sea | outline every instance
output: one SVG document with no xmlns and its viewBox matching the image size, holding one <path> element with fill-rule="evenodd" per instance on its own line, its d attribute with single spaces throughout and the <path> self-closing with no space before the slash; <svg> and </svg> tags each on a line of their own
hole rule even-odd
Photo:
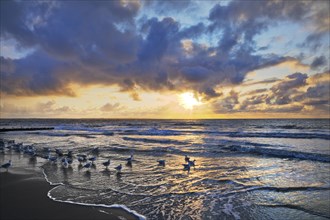
<svg viewBox="0 0 330 220">
<path fill-rule="evenodd" d="M 294 119 L 176 120 L 106 119 L 0 119 L 0 128 L 19 128 L 50 127 L 54 130 L 36 130 L 1 132 L 0 138 L 4 140 L 13 140 L 26 146 L 33 146 L 39 155 L 45 154 L 45 148 L 50 148 L 50 156 L 55 156 L 55 149 L 60 149 L 64 152 L 72 151 L 74 160 L 68 168 L 63 167 L 60 161 L 56 163 L 37 157 L 36 161 L 28 164 L 17 158 L 13 160 L 13 167 L 35 166 L 42 171 L 46 180 L 55 186 L 49 191 L 48 196 L 55 201 L 102 207 L 123 207 L 141 219 L 313 219 L 330 219 L 330 119 Z M 78 154 L 97 157 L 92 167 L 87 170 L 77 159 Z M 0 162 L 5 163 L 9 158 L 9 148 L 0 153 Z M 195 161 L 195 166 L 191 166 L 189 171 L 184 169 L 186 156 Z M 107 170 L 102 163 L 110 159 L 110 165 Z M 119 174 L 114 168 L 122 163 L 122 170 Z M 126 159 L 133 154 L 133 162 L 129 165 Z M 165 166 L 159 165 L 158 160 L 165 160 Z M 22 158 L 30 156 L 20 153 Z"/>
</svg>

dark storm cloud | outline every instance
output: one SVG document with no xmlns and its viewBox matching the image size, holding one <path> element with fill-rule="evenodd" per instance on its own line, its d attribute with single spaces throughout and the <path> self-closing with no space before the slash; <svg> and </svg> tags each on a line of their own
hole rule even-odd
<svg viewBox="0 0 330 220">
<path fill-rule="evenodd" d="M 146 62 L 146 61 L 153 62 L 159 62 L 164 55 L 172 39 L 179 30 L 179 24 L 172 18 L 168 17 L 159 22 L 157 18 L 150 19 L 146 25 L 149 30 L 149 33 L 146 40 L 143 45 L 141 50 L 138 55 L 139 61 Z"/>
<path fill-rule="evenodd" d="M 200 66 L 195 66 L 197 67 L 184 67 L 181 71 L 182 74 L 185 79 L 189 82 L 202 82 L 207 79 L 209 74 L 211 74 L 211 72 L 210 70 Z"/>
<path fill-rule="evenodd" d="M 311 68 L 313 69 L 317 69 L 327 64 L 326 58 L 323 56 L 318 56 L 320 57 L 316 57 L 311 64 Z"/>
<path fill-rule="evenodd" d="M 15 72 L 15 65 L 12 59 L 8 58 L 0 57 L 0 69 L 1 73 L 2 73 L 6 74 L 4 73 L 10 74 Z"/>
<path fill-rule="evenodd" d="M 54 95 L 61 94 L 69 96 L 75 96 L 74 92 L 66 86 L 71 82 L 66 80 L 64 75 L 63 77 L 60 72 L 61 68 L 67 68 L 67 64 L 49 57 L 47 53 L 38 52 L 34 54 L 23 59 L 17 60 L 6 59 L 2 57 L 1 59 L 1 63 L 6 63 L 3 67 L 1 64 L 1 90 L 6 93 L 24 96 L 38 95 L 41 94 Z"/>
<path fill-rule="evenodd" d="M 2 82 L 1 91 L 9 94 L 22 95 L 76 95 L 70 88 L 70 84 L 89 85 L 93 84 L 118 85 L 123 92 L 128 92 L 135 100 L 139 100 L 138 90 L 150 91 L 173 90 L 182 91 L 188 89 L 200 93 L 206 100 L 221 97 L 221 92 L 216 91 L 219 86 L 226 84 L 240 85 L 248 72 L 272 66 L 294 59 L 275 54 L 258 54 L 254 37 L 281 21 L 303 22 L 307 19 L 316 20 L 310 13 L 311 1 L 261 1 L 242 2 L 232 1 L 225 6 L 215 5 L 210 11 L 208 23 L 197 23 L 190 26 L 181 27 L 180 22 L 171 17 L 137 19 L 144 7 L 153 7 L 160 6 L 161 11 L 183 9 L 194 2 L 187 1 L 83 1 L 1 1 L 1 39 L 15 39 L 19 47 L 34 48 L 35 52 L 15 61 L 1 57 L 1 76 Z M 182 42 L 187 39 L 200 39 L 206 36 L 218 36 L 218 42 L 207 46 L 193 41 L 185 47 Z M 230 108 L 234 100 L 226 100 Z M 323 19 L 322 15 L 317 15 L 319 20 Z"/>
</svg>

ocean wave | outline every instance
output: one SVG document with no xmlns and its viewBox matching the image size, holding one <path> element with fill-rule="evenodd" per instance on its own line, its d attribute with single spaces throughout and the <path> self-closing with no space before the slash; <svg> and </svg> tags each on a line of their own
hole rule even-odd
<svg viewBox="0 0 330 220">
<path fill-rule="evenodd" d="M 128 141 L 132 141 L 148 143 L 152 143 L 167 144 L 174 144 L 181 145 L 188 144 L 185 142 L 176 140 L 168 139 L 158 139 L 142 138 L 136 138 L 128 137 L 124 137 L 121 139 Z"/>
<path fill-rule="evenodd" d="M 57 189 L 59 187 L 63 187 L 67 186 L 63 183 L 62 182 L 56 183 L 50 181 L 46 173 L 45 174 L 45 170 L 42 166 L 41 169 L 45 179 L 50 185 L 55 186 L 55 187 L 48 191 L 47 196 L 52 200 L 58 202 L 74 204 L 79 205 L 94 207 L 111 208 L 117 208 L 122 209 L 129 213 L 133 215 L 138 219 L 141 220 L 145 220 L 146 218 L 146 217 L 140 214 L 135 211 L 130 209 L 124 205 L 118 204 L 106 205 L 108 204 L 101 204 L 87 203 L 75 202 L 66 200 L 62 200 L 58 199 L 51 195 L 52 191 Z"/>
<path fill-rule="evenodd" d="M 285 149 L 266 148 L 262 147 L 246 146 L 236 145 L 232 145 L 228 147 L 231 151 L 245 152 L 250 153 L 264 154 L 265 155 L 280 157 L 289 158 L 294 158 L 308 160 L 326 162 L 330 162 L 330 155 L 321 154 L 317 153 L 313 153 L 296 151 L 292 151 Z"/>
<path fill-rule="evenodd" d="M 120 134 L 125 135 L 133 135 L 156 136 L 167 136 L 188 135 L 190 134 L 195 135 L 202 134 L 215 135 L 227 137 L 237 137 L 242 138 L 246 137 L 267 138 L 283 138 L 306 139 L 319 139 L 330 140 L 330 134 L 326 133 L 311 133 L 303 132 L 305 133 L 287 132 L 252 132 L 232 131 L 228 131 L 206 130 L 168 130 L 170 129 L 165 130 L 154 128 L 146 130 L 136 130 L 130 129 L 120 133 Z"/>
<path fill-rule="evenodd" d="M 55 132 L 56 130 L 65 131 L 78 131 L 91 132 L 96 134 L 100 134 L 100 133 L 104 135 L 111 135 L 115 134 L 113 132 L 108 130 L 109 129 L 101 129 L 92 127 L 78 126 L 65 126 L 61 125 L 59 126 L 55 126 L 54 128 Z"/>
<path fill-rule="evenodd" d="M 276 126 L 270 126 L 274 128 L 287 129 L 308 129 L 308 127 L 306 127 L 295 125 L 280 125 Z"/>
<path fill-rule="evenodd" d="M 146 130 L 134 129 L 129 129 L 118 131 L 118 134 L 121 135 L 131 135 L 156 136 L 174 136 L 181 135 L 184 133 L 182 132 L 177 130 L 163 129 L 153 128 L 151 128 Z"/>
<path fill-rule="evenodd" d="M 199 123 L 195 122 L 197 123 L 193 123 L 181 122 L 182 123 L 179 122 L 177 123 L 172 124 L 175 126 L 207 126 L 209 125 L 203 123 Z"/>
<path fill-rule="evenodd" d="M 174 130 L 163 130 L 163 129 L 161 130 L 156 128 L 152 128 L 150 129 L 138 132 L 137 134 L 140 135 L 149 135 L 166 136 L 170 136 L 181 135 L 182 133 L 182 132 Z"/>
<path fill-rule="evenodd" d="M 286 138 L 305 139 L 321 139 L 330 140 L 330 136 L 329 134 L 313 133 L 288 133 L 282 132 L 284 133 L 276 132 L 268 132 L 270 133 L 258 132 L 251 133 L 245 132 L 229 132 L 227 135 L 231 137 L 253 137 L 272 138 Z"/>
<path fill-rule="evenodd" d="M 138 219 L 141 220 L 145 220 L 146 218 L 146 217 L 140 214 L 124 205 L 118 204 L 114 204 L 110 205 L 104 204 L 86 203 L 70 201 L 66 200 L 62 200 L 58 199 L 51 195 L 52 190 L 57 189 L 55 188 L 62 186 L 60 185 L 59 185 L 50 190 L 47 194 L 48 197 L 52 200 L 58 202 L 73 204 L 78 205 L 93 207 L 110 208 L 117 208 L 122 209 L 129 213 L 133 215 Z"/>
</svg>

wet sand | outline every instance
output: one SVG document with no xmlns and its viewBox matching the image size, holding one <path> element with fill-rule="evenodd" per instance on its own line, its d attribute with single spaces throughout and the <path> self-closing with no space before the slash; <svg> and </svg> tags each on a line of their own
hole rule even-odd
<svg viewBox="0 0 330 220">
<path fill-rule="evenodd" d="M 31 219 L 35 220 L 56 219 L 64 219 L 73 220 L 77 219 L 82 220 L 88 219 L 103 220 L 136 219 L 134 216 L 122 209 L 110 208 L 106 209 L 104 208 L 90 207 L 53 201 L 47 195 L 48 191 L 54 187 L 54 186 L 49 185 L 43 177 L 36 176 L 35 174 L 24 174 L 10 170 L 7 172 L 1 169 L 0 176 L 0 219 L 3 220 L 11 219 L 16 220 L 26 220 Z M 100 212 L 101 209 L 104 212 Z"/>
</svg>

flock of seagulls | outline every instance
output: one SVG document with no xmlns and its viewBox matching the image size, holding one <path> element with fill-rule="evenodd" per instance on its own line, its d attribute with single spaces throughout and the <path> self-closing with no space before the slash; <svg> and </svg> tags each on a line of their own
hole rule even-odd
<svg viewBox="0 0 330 220">
<path fill-rule="evenodd" d="M 87 154 L 78 154 L 74 157 L 72 149 L 65 153 L 60 149 L 56 148 L 55 155 L 51 155 L 51 149 L 46 147 L 43 148 L 43 154 L 38 154 L 34 146 L 28 145 L 24 147 L 22 143 L 16 144 L 11 141 L 9 145 L 7 141 L 7 145 L 6 147 L 19 153 L 23 153 L 31 156 L 31 159 L 35 159 L 36 157 L 40 157 L 45 159 L 54 164 L 60 161 L 63 168 L 68 168 L 73 162 L 75 157 L 83 168 L 88 169 L 92 167 L 97 159 L 96 155 L 100 152 L 98 147 L 94 148 Z M 191 167 L 195 167 L 196 160 L 191 160 L 186 154 L 184 159 L 186 163 L 181 165 L 183 165 L 183 169 L 189 172 Z M 126 165 L 131 167 L 134 157 L 131 153 L 130 157 L 126 158 Z M 7 170 L 12 164 L 10 159 L 9 162 L 1 165 L 1 167 Z M 109 158 L 107 161 L 102 162 L 102 164 L 107 170 L 111 163 Z M 122 164 L 117 165 L 119 166 L 114 167 L 118 174 L 120 174 L 122 169 Z M 157 161 L 159 166 L 165 166 L 166 160 L 162 159 Z M 0 151 L 4 152 L 4 144 L 0 147 Z"/>
</svg>

